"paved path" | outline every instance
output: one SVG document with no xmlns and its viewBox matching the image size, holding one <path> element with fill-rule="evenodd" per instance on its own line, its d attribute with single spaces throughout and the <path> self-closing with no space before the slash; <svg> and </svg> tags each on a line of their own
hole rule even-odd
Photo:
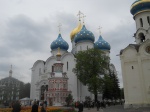
<svg viewBox="0 0 150 112">
<path fill-rule="evenodd" d="M 89 108 L 84 108 L 84 111 L 82 112 L 146 112 L 150 112 L 150 108 L 145 108 L 131 109 L 124 109 L 123 106 L 119 105 L 115 106 L 113 106 L 107 107 L 103 109 L 101 109 L 98 111 L 96 110 L 98 109 L 94 108 L 88 109 Z M 77 112 L 78 112 L 78 111 L 77 110 Z"/>
</svg>

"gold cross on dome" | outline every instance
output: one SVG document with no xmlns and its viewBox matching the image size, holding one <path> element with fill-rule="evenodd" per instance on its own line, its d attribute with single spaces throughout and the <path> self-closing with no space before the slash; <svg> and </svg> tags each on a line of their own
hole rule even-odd
<svg viewBox="0 0 150 112">
<path fill-rule="evenodd" d="M 59 30 L 59 34 L 61 32 L 61 28 L 62 24 L 60 22 L 58 26 Z"/>
<path fill-rule="evenodd" d="M 77 15 L 78 17 L 79 15 L 79 21 L 81 21 L 81 15 L 83 14 L 80 10 Z"/>
<path fill-rule="evenodd" d="M 99 26 L 98 31 L 99 29 L 99 35 L 101 35 L 101 31 L 102 27 Z"/>
<path fill-rule="evenodd" d="M 83 24 L 84 22 L 84 18 L 87 16 L 83 14 L 84 15 L 80 17 L 83 18 Z"/>
</svg>

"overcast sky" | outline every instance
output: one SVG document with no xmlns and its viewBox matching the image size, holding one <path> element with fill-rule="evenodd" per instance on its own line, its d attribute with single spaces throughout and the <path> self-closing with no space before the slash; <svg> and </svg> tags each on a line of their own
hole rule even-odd
<svg viewBox="0 0 150 112">
<path fill-rule="evenodd" d="M 115 66 L 118 72 L 118 76 L 120 81 L 120 85 L 122 88 L 122 80 L 120 60 L 119 56 L 115 56 L 120 52 L 121 49 L 125 48 L 128 44 L 135 43 L 133 36 L 136 30 L 135 26 L 135 22 L 132 15 L 130 13 L 130 5 L 136 0 L 0 0 L 0 79 L 8 77 L 11 63 L 13 67 L 13 77 L 14 77 L 26 83 L 31 81 L 31 69 L 35 61 L 40 60 L 46 61 L 49 56 L 51 56 L 50 51 L 51 51 L 50 46 L 51 42 L 57 38 L 58 34 L 58 24 L 61 23 L 62 25 L 61 32 L 63 39 L 67 41 L 69 45 L 69 53 L 71 50 L 70 32 L 77 26 L 78 20 L 77 14 L 79 10 L 86 15 L 85 24 L 87 29 L 93 32 L 97 41 L 99 34 L 98 27 L 101 26 L 102 28 L 102 36 L 106 41 L 110 43 L 111 47 L 111 51 L 110 55 L 111 61 Z"/>
</svg>

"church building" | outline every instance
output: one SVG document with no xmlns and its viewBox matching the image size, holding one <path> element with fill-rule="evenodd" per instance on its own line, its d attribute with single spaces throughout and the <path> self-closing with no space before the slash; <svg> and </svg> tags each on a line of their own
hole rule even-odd
<svg viewBox="0 0 150 112">
<path fill-rule="evenodd" d="M 10 102 L 9 103 L 12 101 L 19 100 L 20 98 L 20 87 L 21 83 L 22 83 L 24 82 L 20 81 L 17 79 L 13 77 L 12 76 L 13 72 L 12 70 L 12 66 L 11 64 L 11 68 L 9 72 L 9 76 L 0 80 L 0 102 L 6 103 Z"/>
<path fill-rule="evenodd" d="M 77 78 L 77 77 L 73 71 L 75 67 L 76 61 L 74 54 L 78 53 L 80 51 L 89 49 L 95 47 L 105 52 L 108 57 L 110 52 L 110 47 L 109 43 L 104 40 L 101 35 L 100 35 L 98 40 L 95 43 L 95 37 L 93 33 L 87 29 L 85 24 L 81 22 L 81 16 L 85 16 L 79 12 L 79 21 L 77 27 L 71 32 L 70 37 L 72 45 L 71 48 L 72 46 L 71 52 L 68 52 L 69 45 L 68 44 L 63 38 L 60 31 L 59 32 L 57 39 L 52 42 L 50 46 L 51 52 L 51 56 L 45 61 L 41 60 L 37 60 L 33 65 L 32 69 L 30 98 L 32 99 L 41 100 L 45 100 L 49 103 L 47 104 L 58 105 L 62 105 L 65 103 L 65 99 L 70 93 L 73 97 L 74 101 L 84 101 L 86 96 L 90 96 L 92 99 L 93 95 L 88 91 L 88 87 L 83 85 Z"/>
<path fill-rule="evenodd" d="M 126 108 L 135 107 L 150 107 L 150 0 L 136 0 L 131 6 L 131 14 L 132 14 L 136 24 L 136 31 L 134 35 L 135 40 L 136 44 L 130 44 L 125 48 L 120 51 L 120 55 L 122 71 L 123 81 L 124 91 L 125 99 L 125 103 L 124 107 Z"/>
</svg>

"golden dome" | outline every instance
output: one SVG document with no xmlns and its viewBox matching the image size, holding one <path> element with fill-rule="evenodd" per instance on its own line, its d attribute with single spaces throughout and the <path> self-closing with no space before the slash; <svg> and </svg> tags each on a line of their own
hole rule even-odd
<svg viewBox="0 0 150 112">
<path fill-rule="evenodd" d="M 78 26 L 73 30 L 72 31 L 70 35 L 71 42 L 73 40 L 75 35 L 81 30 L 82 26 L 81 22 L 79 22 Z"/>
</svg>

